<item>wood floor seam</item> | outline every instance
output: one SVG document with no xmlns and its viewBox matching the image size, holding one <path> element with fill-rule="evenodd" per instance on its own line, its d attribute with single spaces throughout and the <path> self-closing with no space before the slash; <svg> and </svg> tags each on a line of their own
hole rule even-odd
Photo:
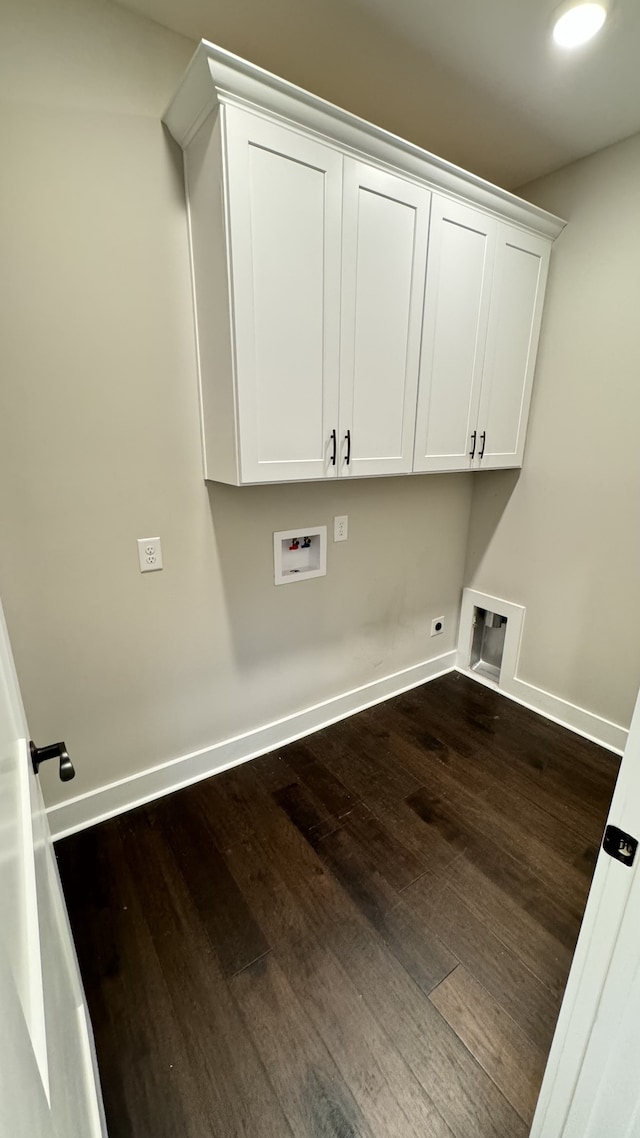
<svg viewBox="0 0 640 1138">
<path fill-rule="evenodd" d="M 428 998 L 431 999 L 431 997 L 441 986 L 447 980 L 452 976 L 461 965 L 461 961 L 457 961 L 457 962 L 448 973 L 439 980 L 428 995 Z"/>
<path fill-rule="evenodd" d="M 528 964 L 519 953 L 517 948 L 509 944 L 501 936 L 495 925 L 491 921 L 487 914 L 478 913 L 478 918 L 493 934 L 503 945 L 517 956 L 523 966 L 546 987 L 555 994 L 554 986 L 550 985 L 543 969 L 538 969 L 537 971 Z M 460 899 L 464 901 L 465 894 L 457 890 L 454 883 L 451 887 Z"/>
<path fill-rule="evenodd" d="M 273 947 L 270 947 L 262 953 L 229 975 L 229 979 L 232 979 L 248 969 L 256 965 L 262 961 L 273 952 Z"/>
<path fill-rule="evenodd" d="M 490 1066 L 483 1062 L 469 1047 L 462 1037 L 458 1036 L 469 1057 L 470 1061 L 489 1079 L 496 1092 L 504 1101 L 517 1115 L 520 1120 L 528 1127 L 531 1123 L 531 1116 L 528 1117 L 519 1110 L 510 1099 L 509 1096 L 496 1080 Z M 435 1005 L 433 1005 L 435 1011 L 447 1027 L 452 1030 L 451 1025 L 445 1017 Z M 464 1138 L 461 1134 L 459 1138 Z"/>
</svg>

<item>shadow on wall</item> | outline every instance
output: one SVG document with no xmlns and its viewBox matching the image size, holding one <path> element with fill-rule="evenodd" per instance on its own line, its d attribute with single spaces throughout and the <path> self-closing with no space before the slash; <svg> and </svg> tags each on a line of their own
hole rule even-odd
<svg viewBox="0 0 640 1138">
<path fill-rule="evenodd" d="M 237 663 L 244 668 L 257 668 L 284 655 L 296 657 L 311 640 L 318 650 L 335 638 L 330 607 L 334 601 L 330 594 L 331 576 L 274 587 L 273 532 L 280 529 L 329 524 L 325 487 L 320 485 L 234 487 L 219 483 L 207 483 L 207 488 L 233 652 Z M 327 572 L 331 575 L 332 559 L 329 555 Z"/>
<path fill-rule="evenodd" d="M 207 487 L 233 654 L 240 667 L 251 670 L 266 666 L 308 667 L 311 657 L 325 656 L 325 667 L 336 673 L 379 669 L 381 674 L 425 658 L 434 646 L 428 633 L 431 617 L 445 612 L 453 619 L 461 589 L 471 486 L 460 475 L 426 476 L 413 479 L 369 479 L 340 484 L 312 483 L 237 488 L 210 482 Z M 327 525 L 327 576 L 274 586 L 273 531 Z M 349 540 L 333 543 L 333 517 L 340 514 L 349 515 Z M 437 645 L 439 651 L 450 647 L 443 638 Z"/>
<path fill-rule="evenodd" d="M 184 169 L 183 152 L 180 146 L 173 138 L 165 124 L 161 122 L 161 127 L 168 156 L 167 168 L 170 173 L 171 184 L 176 200 L 185 210 L 185 239 L 188 235 L 186 217 L 186 195 L 184 179 Z"/>
<path fill-rule="evenodd" d="M 474 587 L 475 577 L 481 566 L 486 552 L 498 528 L 509 501 L 515 490 L 522 473 L 520 469 L 480 472 L 474 475 L 474 487 L 471 508 L 465 576 L 465 586 Z M 518 601 L 514 596 L 503 599 Z"/>
</svg>

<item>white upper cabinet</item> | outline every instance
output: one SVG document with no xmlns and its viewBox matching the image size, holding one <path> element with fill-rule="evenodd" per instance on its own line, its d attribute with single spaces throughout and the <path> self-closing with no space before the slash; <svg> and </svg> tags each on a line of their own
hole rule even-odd
<svg viewBox="0 0 640 1138">
<path fill-rule="evenodd" d="M 365 163 L 345 158 L 344 169 L 342 271 L 342 321 L 340 381 L 340 473 L 355 476 L 405 473 L 412 471 L 417 387 L 429 217 L 430 191 Z"/>
<path fill-rule="evenodd" d="M 477 425 L 488 322 L 497 222 L 487 214 L 434 194 L 432 209 L 416 433 L 414 469 L 418 471 L 438 471 L 470 469 L 474 460 L 472 456 L 478 439 Z"/>
<path fill-rule="evenodd" d="M 499 222 L 497 229 L 496 250 L 483 379 L 478 420 L 478 463 L 480 468 L 518 467 L 522 465 L 525 437 L 550 253 L 549 242 Z"/>
<path fill-rule="evenodd" d="M 416 433 L 414 471 L 441 471 L 521 466 L 550 250 L 549 241 L 505 224 L 480 211 L 434 196 L 432 211 Z"/>
<path fill-rule="evenodd" d="M 237 485 L 521 465 L 550 245 L 564 223 L 546 212 L 204 41 L 199 47 L 164 120 L 184 151 L 196 325 L 205 478 Z"/>
<path fill-rule="evenodd" d="M 342 156 L 336 150 L 235 107 L 225 110 L 230 255 L 235 339 L 236 395 L 240 430 L 240 478 L 245 482 L 314 479 L 335 473 L 331 432 L 337 430 L 340 314 Z"/>
</svg>

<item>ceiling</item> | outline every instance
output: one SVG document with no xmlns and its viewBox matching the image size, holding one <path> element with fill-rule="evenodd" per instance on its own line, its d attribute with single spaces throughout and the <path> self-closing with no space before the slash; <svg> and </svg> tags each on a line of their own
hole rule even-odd
<svg viewBox="0 0 640 1138">
<path fill-rule="evenodd" d="M 557 0 L 268 0 L 142 0 L 119 0 L 125 6 L 195 40 L 205 37 L 499 184 L 511 189 L 640 130 L 640 3 L 636 0 L 613 0 L 609 19 L 595 40 L 571 52 L 554 47 L 550 33 Z"/>
</svg>

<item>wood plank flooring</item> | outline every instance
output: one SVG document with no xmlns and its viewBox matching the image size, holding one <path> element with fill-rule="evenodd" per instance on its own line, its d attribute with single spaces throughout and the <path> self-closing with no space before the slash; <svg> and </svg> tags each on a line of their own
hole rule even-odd
<svg viewBox="0 0 640 1138">
<path fill-rule="evenodd" d="M 58 843 L 57 854 L 95 1031 L 110 1137 L 116 1138 L 524 1138 L 528 1133 L 618 768 L 616 757 L 454 672 L 287 747 Z"/>
</svg>

